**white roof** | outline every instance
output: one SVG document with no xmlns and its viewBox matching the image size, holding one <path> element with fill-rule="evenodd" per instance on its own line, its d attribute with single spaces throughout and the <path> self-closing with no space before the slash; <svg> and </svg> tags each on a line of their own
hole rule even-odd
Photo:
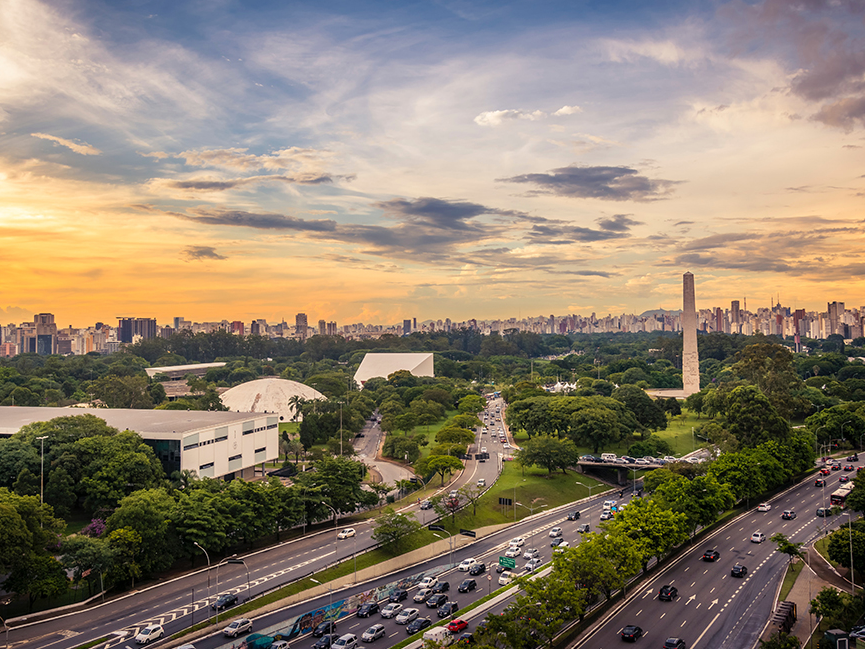
<svg viewBox="0 0 865 649">
<path fill-rule="evenodd" d="M 239 384 L 225 392 L 220 397 L 222 403 L 232 411 L 260 413 L 278 413 L 281 421 L 293 421 L 295 407 L 289 404 L 294 396 L 298 396 L 305 400 L 326 400 L 325 396 L 313 388 L 301 383 L 276 377 L 267 377 Z"/>
<path fill-rule="evenodd" d="M 367 353 L 354 376 L 356 382 L 362 384 L 371 378 L 378 377 L 386 378 L 395 372 L 401 370 L 406 370 L 415 376 L 421 376 L 434 377 L 434 362 L 432 353 Z"/>
<path fill-rule="evenodd" d="M 215 362 L 213 363 L 208 363 L 168 366 L 145 368 L 145 371 L 151 379 L 156 375 L 162 373 L 166 374 L 179 372 L 188 373 L 199 373 L 203 376 L 205 372 L 200 371 L 226 366 L 226 362 Z"/>
</svg>

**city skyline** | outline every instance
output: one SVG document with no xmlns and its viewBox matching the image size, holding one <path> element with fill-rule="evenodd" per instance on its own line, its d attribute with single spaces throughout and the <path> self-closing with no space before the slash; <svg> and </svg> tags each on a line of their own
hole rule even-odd
<svg viewBox="0 0 865 649">
<path fill-rule="evenodd" d="M 130 314 L 168 322 L 180 312 L 199 319 L 280 320 L 304 312 L 315 323 L 428 321 L 446 314 L 454 321 L 568 313 L 638 313 L 657 308 L 680 310 L 682 272 L 695 274 L 697 309 L 745 301 L 821 312 L 832 299 L 858 309 L 863 302 L 862 162 L 865 64 L 859 54 L 865 6 L 856 2 L 616 2 L 361 4 L 331 2 L 286 6 L 282 3 L 49 3 L 8 0 L 0 26 L 0 125 L 0 248 L 5 274 L 0 323 L 22 323 L 45 311 L 74 326 Z"/>
</svg>

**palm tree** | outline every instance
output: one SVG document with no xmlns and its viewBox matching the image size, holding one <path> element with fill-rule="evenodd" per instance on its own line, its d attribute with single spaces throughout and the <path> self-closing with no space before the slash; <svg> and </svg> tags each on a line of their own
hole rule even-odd
<svg viewBox="0 0 865 649">
<path fill-rule="evenodd" d="M 302 407 L 306 400 L 302 396 L 298 395 L 295 395 L 288 399 L 288 405 L 293 408 L 292 421 L 297 422 L 298 419 L 302 412 Z"/>
</svg>

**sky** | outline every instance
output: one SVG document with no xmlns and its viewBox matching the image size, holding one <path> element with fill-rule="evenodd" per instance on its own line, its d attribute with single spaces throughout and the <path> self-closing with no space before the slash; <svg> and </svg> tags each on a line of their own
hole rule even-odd
<svg viewBox="0 0 865 649">
<path fill-rule="evenodd" d="M 0 323 L 23 322 L 39 312 L 53 312 L 62 327 L 128 317 L 292 321 L 296 312 L 344 324 L 549 315 L 638 313 L 653 308 L 681 309 L 683 272 L 695 273 L 698 309 L 745 299 L 752 310 L 778 300 L 789 307 L 823 311 L 829 301 L 865 306 L 865 158 L 865 4 L 861 0 L 663 1 L 622 0 L 353 2 L 76 0 L 0 0 Z"/>
</svg>

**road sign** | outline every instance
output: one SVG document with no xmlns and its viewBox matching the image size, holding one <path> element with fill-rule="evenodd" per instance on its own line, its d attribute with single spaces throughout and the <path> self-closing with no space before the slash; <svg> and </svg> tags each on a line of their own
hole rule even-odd
<svg viewBox="0 0 865 649">
<path fill-rule="evenodd" d="M 460 534 L 463 535 L 474 538 L 476 537 L 476 532 L 472 530 L 460 529 Z"/>
<path fill-rule="evenodd" d="M 427 528 L 431 531 L 445 531 L 445 527 L 438 525 L 430 524 Z"/>
<path fill-rule="evenodd" d="M 499 565 L 513 570 L 516 566 L 516 559 L 509 557 L 499 557 Z"/>
<path fill-rule="evenodd" d="M 511 498 L 507 498 L 499 497 L 499 504 L 509 506 L 513 505 L 513 502 Z"/>
</svg>

